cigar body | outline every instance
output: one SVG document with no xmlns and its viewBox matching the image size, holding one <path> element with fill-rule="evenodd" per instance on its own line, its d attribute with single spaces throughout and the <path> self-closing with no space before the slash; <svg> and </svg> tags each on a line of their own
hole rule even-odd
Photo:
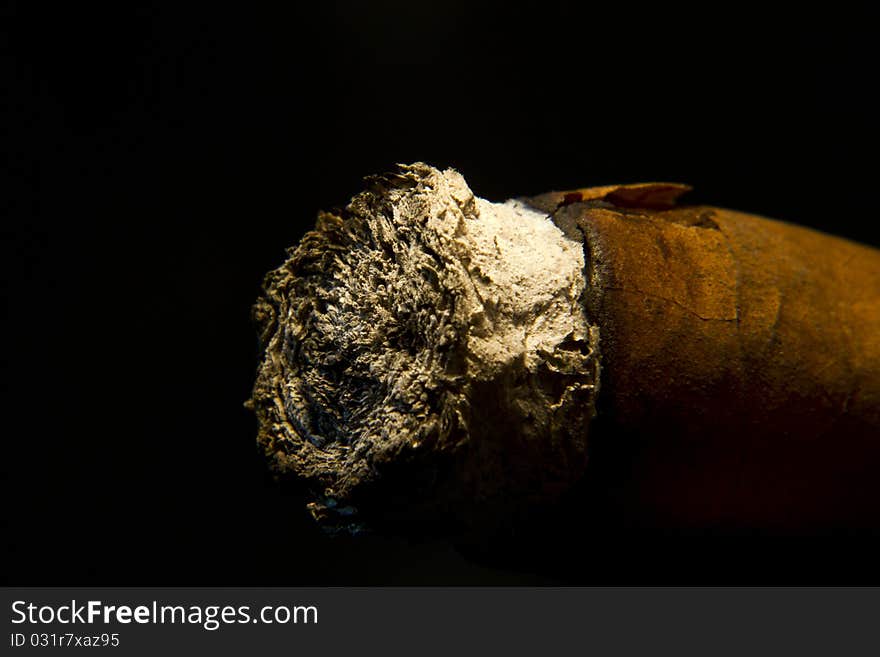
<svg viewBox="0 0 880 657">
<path fill-rule="evenodd" d="M 658 203 L 619 200 L 620 206 L 606 200 L 615 188 L 570 195 L 554 211 L 554 219 L 570 233 L 574 227 L 582 234 L 587 261 L 587 316 L 600 327 L 601 386 L 590 436 L 591 456 L 585 476 L 600 482 L 590 488 L 621 522 L 635 526 L 748 528 L 782 530 L 880 527 L 880 251 L 790 224 L 714 207 L 675 207 L 663 200 Z M 548 195 L 537 202 L 545 207 L 567 195 Z"/>
</svg>

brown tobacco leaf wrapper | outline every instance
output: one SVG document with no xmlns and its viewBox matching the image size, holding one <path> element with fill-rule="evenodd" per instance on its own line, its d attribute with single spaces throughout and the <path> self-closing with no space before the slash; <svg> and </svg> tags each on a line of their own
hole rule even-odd
<svg viewBox="0 0 880 657">
<path fill-rule="evenodd" d="M 260 423 L 259 440 L 277 476 L 298 479 L 312 492 L 311 513 L 328 527 L 356 532 L 364 523 L 404 531 L 427 524 L 442 531 L 492 532 L 568 496 L 568 522 L 587 526 L 598 516 L 629 527 L 748 529 L 790 531 L 880 527 L 880 251 L 786 223 L 713 207 L 676 205 L 686 185 L 651 183 L 583 189 L 495 205 L 474 197 L 459 174 L 416 164 L 376 179 L 341 212 L 324 214 L 283 266 L 268 275 L 255 312 L 265 353 L 251 402 Z"/>
<path fill-rule="evenodd" d="M 552 212 L 557 223 L 582 233 L 588 260 L 587 314 L 599 325 L 602 372 L 598 422 L 590 441 L 616 443 L 606 448 L 627 462 L 624 471 L 605 476 L 606 500 L 616 514 L 637 526 L 802 529 L 880 527 L 880 251 L 797 226 L 714 207 L 673 207 L 667 185 L 656 185 L 661 196 L 642 204 L 634 193 L 654 187 L 641 185 L 587 191 L 547 195 L 532 202 Z"/>
</svg>

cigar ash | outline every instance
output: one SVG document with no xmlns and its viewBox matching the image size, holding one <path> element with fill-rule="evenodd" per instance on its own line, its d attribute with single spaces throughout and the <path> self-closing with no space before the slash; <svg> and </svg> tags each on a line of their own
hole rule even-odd
<svg viewBox="0 0 880 657">
<path fill-rule="evenodd" d="M 556 497 L 582 475 L 586 462 L 586 433 L 598 384 L 598 331 L 587 322 L 582 302 L 585 287 L 583 245 L 567 236 L 544 214 L 513 200 L 499 205 L 475 197 L 459 174 L 416 164 L 376 179 L 339 214 L 321 214 L 316 229 L 305 236 L 282 267 L 266 276 L 265 293 L 254 308 L 265 350 L 252 402 L 260 422 L 259 438 L 277 474 L 306 480 L 315 495 L 309 509 L 328 526 L 349 530 L 401 515 L 411 520 L 445 517 L 470 524 L 508 515 Z"/>
</svg>

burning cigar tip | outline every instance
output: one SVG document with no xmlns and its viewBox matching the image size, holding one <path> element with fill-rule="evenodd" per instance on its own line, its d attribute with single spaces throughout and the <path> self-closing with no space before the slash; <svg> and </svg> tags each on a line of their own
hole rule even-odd
<svg viewBox="0 0 880 657">
<path fill-rule="evenodd" d="M 516 200 L 496 204 L 475 196 L 459 173 L 418 163 L 369 180 L 368 189 L 354 197 L 341 214 L 321 213 L 316 227 L 289 254 L 289 260 L 266 277 L 263 296 L 254 308 L 265 351 L 251 403 L 260 419 L 260 440 L 277 470 L 307 480 L 316 494 L 310 509 L 328 523 L 357 524 L 364 514 L 359 499 L 372 501 L 384 489 L 383 513 L 403 494 L 403 505 L 414 509 L 514 503 L 514 497 L 550 498 L 582 474 L 586 459 L 586 428 L 598 384 L 598 331 L 588 323 L 582 303 L 585 264 L 582 244 L 565 235 L 546 214 Z"/>
</svg>

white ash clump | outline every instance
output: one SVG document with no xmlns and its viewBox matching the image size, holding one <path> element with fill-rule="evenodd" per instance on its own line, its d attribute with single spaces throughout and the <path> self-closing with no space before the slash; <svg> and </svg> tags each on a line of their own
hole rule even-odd
<svg viewBox="0 0 880 657">
<path fill-rule="evenodd" d="M 417 163 L 385 176 L 368 179 L 369 189 L 354 197 L 342 213 L 321 213 L 316 226 L 289 254 L 288 262 L 266 276 L 263 295 L 254 307 L 264 352 L 252 400 L 259 422 L 259 440 L 277 473 L 306 481 L 313 491 L 312 513 L 331 526 L 353 529 L 364 519 L 440 514 L 472 522 L 488 513 L 506 512 L 556 497 L 581 475 L 586 462 L 586 435 L 598 382 L 597 330 L 588 323 L 581 300 L 585 285 L 583 245 L 566 237 L 549 217 L 515 200 L 497 204 L 475 197 L 460 174 Z"/>
</svg>

